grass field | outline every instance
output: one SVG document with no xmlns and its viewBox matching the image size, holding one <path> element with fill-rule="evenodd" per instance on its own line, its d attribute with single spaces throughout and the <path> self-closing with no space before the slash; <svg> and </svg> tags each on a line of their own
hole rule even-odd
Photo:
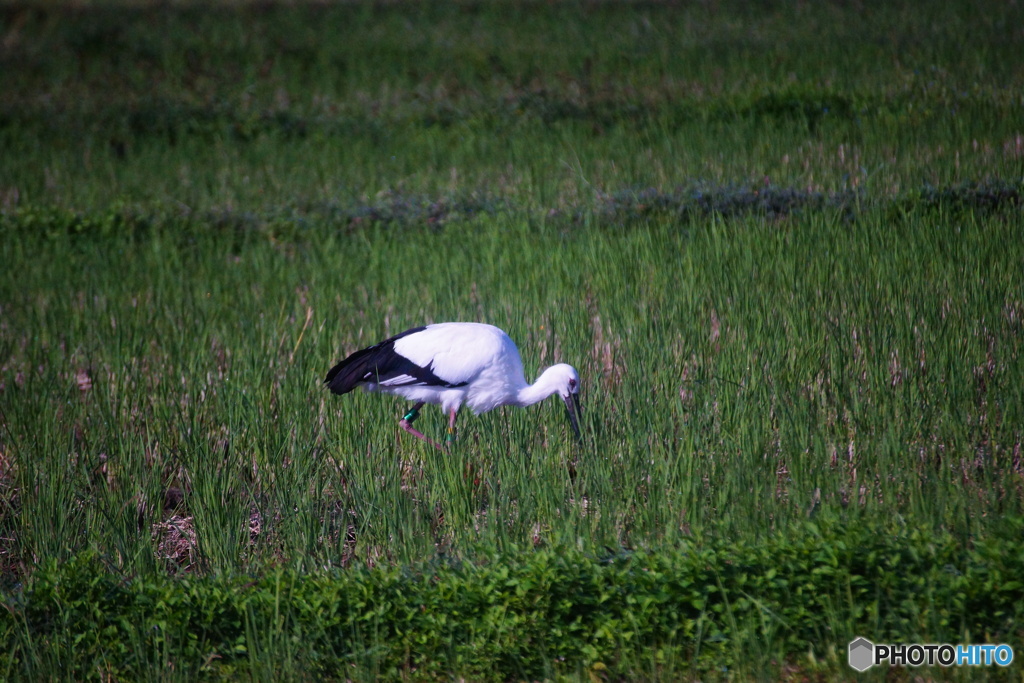
<svg viewBox="0 0 1024 683">
<path fill-rule="evenodd" d="M 841 680 L 850 676 L 844 648 L 854 635 L 890 642 L 1007 642 L 1024 654 L 1024 277 L 1024 10 L 1016 3 L 749 3 L 235 4 L 215 8 L 143 4 L 3 5 L 0 14 L 0 411 L 0 650 L 0 677 L 28 679 L 687 679 Z M 529 379 L 554 362 L 572 362 L 583 376 L 584 444 L 573 443 L 558 402 L 461 418 L 460 440 L 443 456 L 397 429 L 405 402 L 379 395 L 330 396 L 320 382 L 345 354 L 412 326 L 442 320 L 477 320 L 503 326 L 519 344 Z M 1008 670 L 897 670 L 895 678 L 1019 679 L 1019 663 Z M 439 436 L 446 420 L 431 408 L 416 426 Z"/>
</svg>

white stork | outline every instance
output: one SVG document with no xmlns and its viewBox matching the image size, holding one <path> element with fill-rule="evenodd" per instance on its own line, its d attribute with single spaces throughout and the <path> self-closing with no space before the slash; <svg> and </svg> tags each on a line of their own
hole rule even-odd
<svg viewBox="0 0 1024 683">
<path fill-rule="evenodd" d="M 345 394 L 362 385 L 366 390 L 399 395 L 416 403 L 399 422 L 402 429 L 440 449 L 441 445 L 412 427 L 424 403 L 439 404 L 449 416 L 448 441 L 453 441 L 458 410 L 465 403 L 478 415 L 503 405 L 530 406 L 556 393 L 564 400 L 572 429 L 579 439 L 579 375 L 571 365 L 559 364 L 547 368 L 532 386 L 526 382 L 518 349 L 506 333 L 495 326 L 477 323 L 449 322 L 412 328 L 370 347 L 354 352 L 327 372 L 325 382 L 334 394 Z"/>
</svg>

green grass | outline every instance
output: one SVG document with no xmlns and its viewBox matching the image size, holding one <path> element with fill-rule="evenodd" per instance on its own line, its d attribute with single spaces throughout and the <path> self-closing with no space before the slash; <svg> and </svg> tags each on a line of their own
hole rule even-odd
<svg viewBox="0 0 1024 683">
<path fill-rule="evenodd" d="M 440 196 L 455 191 L 490 191 L 546 208 L 577 204 L 599 193 L 644 186 L 671 187 L 693 177 L 717 183 L 754 182 L 828 190 L 863 186 L 883 194 L 1021 173 L 1019 11 L 1011 5 L 896 3 L 887 7 L 751 8 L 742 3 L 690 8 L 593 4 L 487 6 L 467 3 L 456 9 L 338 7 L 225 9 L 6 9 L 5 26 L 3 124 L 0 179 L 21 201 L 103 209 L 113 201 L 161 203 L 180 210 L 265 208 L 363 198 L 394 191 Z"/>
<path fill-rule="evenodd" d="M 1024 588 L 1019 580 L 1021 524 L 1007 525 L 968 552 L 951 535 L 886 527 L 844 528 L 807 524 L 766 541 L 712 540 L 701 548 L 592 555 L 569 549 L 482 555 L 472 562 L 451 558 L 395 567 L 360 567 L 311 574 L 273 567 L 257 577 L 216 575 L 175 579 L 159 575 L 131 579 L 110 571 L 95 554 L 83 554 L 64 567 L 43 562 L 17 616 L 24 621 L 14 629 L 27 656 L 21 661 L 0 652 L 0 670 L 18 663 L 29 679 L 52 669 L 45 657 L 63 658 L 63 671 L 78 680 L 94 666 L 110 677 L 140 679 L 172 670 L 183 679 L 241 676 L 339 678 L 350 672 L 374 678 L 566 679 L 615 675 L 629 679 L 714 677 L 779 679 L 786 676 L 792 653 L 800 653 L 801 676 L 826 677 L 844 656 L 842 645 L 868 628 L 877 642 L 944 639 L 958 633 L 1003 632 L 1021 617 Z M 820 643 L 817 660 L 804 650 L 809 642 Z M 33 650 L 37 640 L 49 640 L 59 647 Z"/>
<path fill-rule="evenodd" d="M 847 636 L 1016 643 L 1023 636 L 1011 578 L 1021 570 L 1019 546 L 1012 540 L 1024 515 L 1024 75 L 1017 59 L 1022 11 L 1007 3 L 881 6 L 508 4 L 433 6 L 13 7 L 0 8 L 0 579 L 8 602 L 0 636 L 12 654 L 0 660 L 0 675 L 26 677 L 844 677 Z M 584 445 L 574 444 L 557 404 L 460 417 L 460 439 L 444 456 L 406 435 L 396 425 L 406 405 L 383 395 L 331 396 L 320 383 L 330 366 L 351 351 L 425 321 L 480 320 L 504 327 L 520 347 L 530 380 L 547 364 L 569 362 L 584 379 Z M 388 600 L 381 586 L 405 571 L 438 578 L 420 589 L 438 620 L 478 597 L 459 564 L 507 564 L 511 571 L 532 572 L 550 557 L 570 576 L 605 557 L 696 564 L 702 553 L 721 553 L 719 584 L 694 578 L 697 601 L 720 600 L 714 641 L 700 615 L 627 572 L 563 661 L 551 653 L 559 622 L 528 617 L 489 632 L 455 620 L 450 641 L 430 640 L 434 666 L 410 665 L 397 646 L 442 627 L 414 619 L 399 638 L 391 612 L 369 633 L 318 620 L 275 581 L 314 582 L 302 600 L 332 601 L 341 590 L 367 590 L 368 600 Z M 645 591 L 685 615 L 692 632 L 644 631 L 644 649 L 600 644 L 633 609 L 618 599 Z M 147 589 L 187 611 L 229 605 L 204 616 L 231 637 L 153 639 L 138 625 L 153 617 Z M 777 556 L 779 573 L 832 597 L 826 605 L 735 576 L 762 576 Z M 903 570 L 872 558 L 911 555 L 931 589 L 903 583 Z M 803 552 L 844 558 L 835 584 Z M 469 660 L 456 646 L 466 627 L 489 655 Z M 287 596 L 247 612 L 240 584 L 258 585 L 258 600 Z M 589 604 L 586 590 L 558 592 L 560 609 Z M 446 421 L 436 408 L 416 424 L 440 435 Z"/>
</svg>

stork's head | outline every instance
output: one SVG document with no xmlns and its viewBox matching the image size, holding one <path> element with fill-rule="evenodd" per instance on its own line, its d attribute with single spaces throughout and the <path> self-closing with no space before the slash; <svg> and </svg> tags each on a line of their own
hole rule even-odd
<svg viewBox="0 0 1024 683">
<path fill-rule="evenodd" d="M 565 403 L 569 420 L 573 430 L 579 440 L 581 437 L 578 420 L 581 414 L 581 408 L 579 401 L 580 380 L 577 371 L 571 366 L 567 364 L 558 364 L 548 369 L 545 374 L 551 375 L 559 394 Z"/>
</svg>

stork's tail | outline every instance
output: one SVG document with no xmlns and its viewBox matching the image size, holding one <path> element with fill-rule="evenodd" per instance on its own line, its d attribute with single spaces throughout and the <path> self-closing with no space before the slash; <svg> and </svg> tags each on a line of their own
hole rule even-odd
<svg viewBox="0 0 1024 683">
<path fill-rule="evenodd" d="M 367 374 L 375 371 L 374 352 L 378 350 L 376 346 L 357 351 L 338 363 L 328 372 L 324 381 L 332 393 L 341 395 L 351 392 L 360 382 L 364 381 Z"/>
<path fill-rule="evenodd" d="M 376 381 L 380 377 L 386 377 L 398 361 L 408 361 L 396 357 L 394 353 L 394 344 L 396 340 L 423 330 L 426 327 L 417 327 L 405 331 L 370 347 L 362 349 L 351 354 L 332 368 L 328 373 L 324 381 L 332 392 L 339 395 L 349 393 L 361 383 Z"/>
</svg>

